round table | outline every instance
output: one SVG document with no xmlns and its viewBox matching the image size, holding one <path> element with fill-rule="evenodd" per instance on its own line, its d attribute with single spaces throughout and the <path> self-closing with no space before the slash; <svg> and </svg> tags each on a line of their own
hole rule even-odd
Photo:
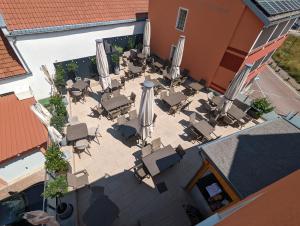
<svg viewBox="0 0 300 226">
<path fill-rule="evenodd" d="M 88 84 L 82 80 L 78 80 L 80 81 L 77 81 L 74 83 L 72 87 L 75 89 L 77 89 L 81 91 L 82 91 L 87 88 Z"/>
</svg>

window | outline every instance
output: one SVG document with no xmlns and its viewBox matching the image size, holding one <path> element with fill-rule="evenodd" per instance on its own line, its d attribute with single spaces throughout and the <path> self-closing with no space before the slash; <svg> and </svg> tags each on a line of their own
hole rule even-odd
<svg viewBox="0 0 300 226">
<path fill-rule="evenodd" d="M 276 29 L 273 33 L 270 39 L 269 38 L 269 42 L 278 38 L 282 32 L 283 30 L 286 26 L 289 21 L 286 21 L 279 23 Z"/>
<path fill-rule="evenodd" d="M 181 30 L 179 31 L 184 31 L 186 21 L 188 12 L 188 10 L 183 8 L 179 8 L 177 19 L 176 25 L 176 29 Z"/>
<path fill-rule="evenodd" d="M 267 42 L 273 33 L 277 26 L 278 25 L 273 25 L 271 26 L 263 29 L 263 30 L 253 47 L 252 49 L 256 49 L 262 46 L 267 43 Z"/>
</svg>

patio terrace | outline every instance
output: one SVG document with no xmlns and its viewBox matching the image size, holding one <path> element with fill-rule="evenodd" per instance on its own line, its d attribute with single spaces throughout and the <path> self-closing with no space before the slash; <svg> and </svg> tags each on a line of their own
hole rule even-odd
<svg viewBox="0 0 300 226">
<path fill-rule="evenodd" d="M 155 99 L 154 111 L 158 116 L 152 136 L 149 141 L 154 139 L 160 137 L 164 145 L 171 145 L 175 148 L 180 144 L 186 150 L 186 154 L 180 162 L 173 167 L 153 178 L 146 178 L 140 185 L 134 176 L 132 168 L 139 161 L 141 154 L 141 146 L 132 144 L 130 141 L 124 139 L 118 130 L 116 124 L 116 120 L 112 121 L 103 116 L 99 119 L 88 116 L 91 112 L 90 107 L 97 105 L 100 98 L 98 94 L 102 89 L 98 82 L 92 80 L 91 87 L 93 92 L 86 96 L 86 102 L 82 103 L 81 102 L 73 103 L 68 95 L 69 105 L 67 106 L 70 116 L 77 116 L 80 122 L 86 123 L 88 127 L 92 127 L 99 126 L 102 137 L 99 137 L 100 145 L 93 141 L 91 141 L 89 150 L 91 155 L 84 153 L 79 156 L 74 153 L 71 161 L 72 171 L 75 172 L 85 169 L 89 175 L 89 181 L 92 186 L 100 186 L 104 187 L 104 193 L 119 207 L 120 211 L 119 218 L 115 221 L 113 225 L 137 225 L 140 220 L 144 219 L 150 225 L 155 225 L 154 218 L 165 225 L 191 225 L 182 206 L 187 203 L 195 206 L 188 193 L 185 192 L 184 187 L 188 182 L 196 171 L 201 165 L 201 160 L 198 153 L 199 151 L 197 143 L 192 143 L 185 129 L 189 120 L 189 116 L 193 111 L 206 118 L 206 113 L 201 106 L 202 101 L 207 99 L 207 94 L 203 92 L 199 92 L 194 96 L 188 98 L 193 101 L 188 109 L 173 116 L 168 114 L 162 102 L 159 98 L 159 94 Z M 146 73 L 142 76 L 126 82 L 125 89 L 121 89 L 121 94 L 129 96 L 131 92 L 136 93 L 137 97 L 134 109 L 139 110 L 140 100 L 145 75 L 149 75 L 153 78 L 162 79 L 161 75 L 154 73 Z M 78 193 L 78 215 L 81 216 L 89 204 L 85 193 Z M 239 128 L 215 126 L 215 135 L 222 137 L 233 133 L 239 131 Z M 167 187 L 167 191 L 160 193 L 156 185 L 163 181 Z M 66 146 L 61 149 L 65 151 L 73 152 L 73 146 Z M 127 69 L 126 67 L 118 76 L 112 75 L 112 79 L 119 79 Z M 253 127 L 254 123 L 250 121 L 244 128 Z M 175 91 L 181 91 L 185 88 L 181 86 L 175 88 Z"/>
</svg>

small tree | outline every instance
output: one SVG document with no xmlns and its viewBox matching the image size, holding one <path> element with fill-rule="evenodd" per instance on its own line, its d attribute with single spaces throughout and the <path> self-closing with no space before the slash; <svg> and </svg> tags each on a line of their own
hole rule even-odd
<svg viewBox="0 0 300 226">
<path fill-rule="evenodd" d="M 64 156 L 57 145 L 54 144 L 50 146 L 47 151 L 45 157 L 46 158 L 45 165 L 46 170 L 51 173 L 65 173 L 68 171 L 69 165 L 68 167 L 68 163 L 64 158 Z"/>
<path fill-rule="evenodd" d="M 59 92 L 63 92 L 62 91 L 65 86 L 65 72 L 61 64 L 60 64 L 56 67 L 56 71 L 54 80 L 54 84 Z"/>
<path fill-rule="evenodd" d="M 58 206 L 62 205 L 61 204 L 61 197 L 62 197 L 67 193 L 68 189 L 68 185 L 67 180 L 65 176 L 57 176 L 53 181 L 49 181 L 46 186 L 45 190 L 43 194 L 44 198 L 48 199 L 49 198 L 53 198 L 51 199 L 57 198 L 59 204 Z"/>
<path fill-rule="evenodd" d="M 130 49 L 134 49 L 135 47 L 135 41 L 133 37 L 129 37 L 128 40 L 128 47 L 129 51 Z"/>
<path fill-rule="evenodd" d="M 274 110 L 274 108 L 269 101 L 265 98 L 260 98 L 255 100 L 254 100 L 251 105 L 251 107 L 255 109 L 256 111 L 257 109 L 257 113 L 259 117 L 264 114 L 268 113 Z"/>
<path fill-rule="evenodd" d="M 78 69 L 79 66 L 75 63 L 77 62 L 72 61 L 71 62 L 67 64 L 67 71 L 71 73 L 75 73 Z"/>
</svg>

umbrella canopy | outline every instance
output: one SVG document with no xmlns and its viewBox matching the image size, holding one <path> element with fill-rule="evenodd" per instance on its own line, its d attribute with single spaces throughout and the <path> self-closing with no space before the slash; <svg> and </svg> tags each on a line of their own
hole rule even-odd
<svg viewBox="0 0 300 226">
<path fill-rule="evenodd" d="M 63 138 L 61 134 L 52 126 L 50 126 L 51 116 L 52 118 L 52 116 L 48 110 L 39 103 L 37 103 L 33 105 L 32 104 L 31 109 L 34 113 L 39 119 L 47 128 L 51 141 L 57 144 L 61 142 Z"/>
<path fill-rule="evenodd" d="M 102 87 L 103 90 L 105 90 L 108 88 L 112 88 L 110 75 L 109 74 L 109 67 L 106 54 L 104 48 L 103 41 L 102 39 L 100 40 L 96 40 L 96 57 L 97 69 L 100 76 L 100 83 Z"/>
<path fill-rule="evenodd" d="M 237 98 L 238 95 L 241 91 L 243 87 L 253 65 L 247 64 L 246 64 L 244 68 L 239 72 L 236 74 L 234 78 L 229 85 L 224 95 L 221 103 L 218 107 L 218 111 L 222 114 L 226 114 L 226 113 L 230 108 L 232 106 L 233 100 Z"/>
<path fill-rule="evenodd" d="M 138 133 L 139 133 L 143 140 L 150 136 L 153 131 L 153 116 L 154 112 L 153 109 L 154 95 L 153 86 L 154 86 L 153 82 L 149 81 L 145 81 L 140 104 L 139 115 L 138 120 L 139 118 L 139 129 Z"/>
<path fill-rule="evenodd" d="M 185 41 L 185 37 L 184 36 L 180 36 L 177 46 L 175 50 L 174 56 L 173 57 L 172 64 L 170 72 L 170 74 L 172 78 L 173 79 L 177 78 L 180 74 L 180 65 L 182 60 L 184 48 Z"/>
<path fill-rule="evenodd" d="M 151 33 L 150 20 L 148 19 L 147 18 L 144 29 L 143 44 L 143 48 L 142 53 L 143 53 L 145 57 L 149 57 L 150 55 L 150 41 Z"/>
</svg>

